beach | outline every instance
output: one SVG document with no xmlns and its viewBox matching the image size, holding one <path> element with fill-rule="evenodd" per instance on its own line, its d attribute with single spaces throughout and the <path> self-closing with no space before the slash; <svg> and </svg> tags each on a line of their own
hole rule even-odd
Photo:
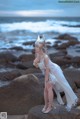
<svg viewBox="0 0 80 119">
<path fill-rule="evenodd" d="M 37 119 L 37 115 L 33 114 L 37 111 L 37 112 L 40 116 L 41 114 L 39 111 L 44 103 L 43 95 L 44 83 L 44 77 L 41 72 L 39 68 L 35 68 L 33 65 L 33 61 L 35 57 L 34 52 L 34 46 L 38 35 L 43 34 L 45 37 L 46 42 L 47 46 L 48 54 L 53 62 L 58 64 L 62 69 L 66 78 L 74 91 L 79 98 L 79 101 L 76 108 L 71 111 L 76 113 L 73 115 L 76 115 L 80 113 L 79 105 L 80 107 L 80 18 L 78 17 L 0 17 L 0 112 L 7 112 L 9 116 L 10 115 L 14 115 L 12 117 L 10 116 L 7 118 L 11 119 L 16 118 L 14 119 L 22 118 L 26 119 L 28 114 L 30 114 L 29 115 L 28 119 Z M 55 103 L 55 105 L 58 105 L 56 109 L 62 108 L 61 112 L 52 112 L 53 118 L 55 113 L 57 115 L 61 113 L 63 119 L 63 110 L 66 116 L 67 114 L 64 108 Z M 63 92 L 62 94 L 61 94 L 65 103 L 66 103 L 65 96 Z M 69 118 L 65 116 L 65 119 Z M 18 115 L 23 115 L 19 117 L 18 116 Z M 42 105 L 40 106 L 38 108 L 38 105 Z M 42 119 L 43 119 L 43 115 L 42 114 Z M 55 94 L 55 98 L 56 100 L 56 96 Z M 50 118 L 49 116 L 47 119 Z M 31 116 L 34 115 L 33 117 Z M 70 116 L 73 117 L 72 115 Z"/>
</svg>

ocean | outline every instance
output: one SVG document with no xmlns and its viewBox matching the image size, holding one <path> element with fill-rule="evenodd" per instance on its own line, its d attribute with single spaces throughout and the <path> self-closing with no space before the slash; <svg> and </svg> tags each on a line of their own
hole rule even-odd
<svg viewBox="0 0 80 119">
<path fill-rule="evenodd" d="M 58 35 L 66 33 L 76 37 L 77 37 L 79 41 L 80 39 L 80 17 L 0 17 L 0 49 L 9 48 L 16 46 L 20 46 L 24 48 L 25 49 L 29 50 L 33 49 L 33 45 L 31 44 L 24 45 L 25 41 L 26 43 L 30 42 L 28 43 L 33 42 L 35 42 L 36 38 L 37 38 L 38 34 L 44 34 L 46 38 L 46 42 L 47 41 L 51 42 L 51 45 L 53 45 L 55 40 L 54 36 L 55 38 L 56 34 L 58 37 Z"/>
</svg>

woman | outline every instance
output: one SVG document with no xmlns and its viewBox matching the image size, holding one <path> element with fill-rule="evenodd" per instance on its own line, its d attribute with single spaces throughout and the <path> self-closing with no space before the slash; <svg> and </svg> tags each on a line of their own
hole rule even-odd
<svg viewBox="0 0 80 119">
<path fill-rule="evenodd" d="M 38 38 L 36 42 L 35 43 L 35 59 L 33 63 L 33 65 L 37 68 L 39 67 L 44 75 L 45 77 L 45 82 L 44 95 L 45 105 L 43 109 L 42 110 L 43 113 L 47 113 L 51 111 L 53 102 L 53 96 L 54 98 L 53 90 L 51 89 L 55 89 L 54 90 L 57 95 L 57 99 L 58 103 L 64 105 L 64 103 L 60 95 L 60 92 L 64 91 L 66 97 L 67 103 L 67 104 L 66 108 L 69 112 L 73 105 L 74 107 L 78 101 L 78 98 L 73 91 L 69 84 L 64 76 L 63 72 L 60 67 L 61 66 L 59 66 L 55 63 L 52 62 L 46 52 L 46 47 L 45 38 L 42 36 L 38 36 Z"/>
</svg>

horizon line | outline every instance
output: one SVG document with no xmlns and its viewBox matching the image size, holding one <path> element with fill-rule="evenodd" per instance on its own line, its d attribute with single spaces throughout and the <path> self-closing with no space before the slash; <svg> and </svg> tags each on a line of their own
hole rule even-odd
<svg viewBox="0 0 80 119">
<path fill-rule="evenodd" d="M 12 11 L 0 11 L 0 17 L 80 17 L 80 16 L 76 15 L 72 16 L 74 15 L 70 16 L 72 15 L 68 15 L 64 14 L 64 10 L 62 9 L 56 9 L 52 10 L 54 9 L 50 9 L 48 10 L 26 10 Z"/>
</svg>

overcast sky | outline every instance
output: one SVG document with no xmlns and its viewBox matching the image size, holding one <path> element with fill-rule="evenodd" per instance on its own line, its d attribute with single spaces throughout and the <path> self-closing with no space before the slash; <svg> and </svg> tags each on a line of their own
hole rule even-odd
<svg viewBox="0 0 80 119">
<path fill-rule="evenodd" d="M 80 2 L 78 3 L 59 3 L 59 0 L 0 0 L 0 16 L 80 16 Z M 64 1 L 66 0 L 62 0 Z"/>
</svg>

